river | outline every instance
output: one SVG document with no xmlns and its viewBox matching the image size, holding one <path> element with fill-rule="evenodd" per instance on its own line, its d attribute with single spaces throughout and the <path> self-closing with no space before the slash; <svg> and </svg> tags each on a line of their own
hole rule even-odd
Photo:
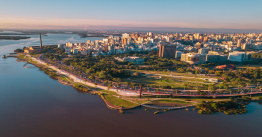
<svg viewBox="0 0 262 137">
<path fill-rule="evenodd" d="M 52 79 L 42 71 L 32 65 L 28 68 L 23 68 L 24 62 L 16 62 L 16 58 L 10 58 L 4 59 L 0 58 L 0 136 L 3 137 L 42 137 L 61 136 L 86 136 L 95 137 L 106 136 L 110 137 L 125 136 L 129 137 L 144 136 L 197 136 L 230 137 L 235 136 L 242 137 L 256 137 L 261 135 L 260 128 L 262 121 L 262 106 L 255 103 L 250 103 L 247 107 L 248 113 L 241 115 L 226 115 L 222 113 L 217 113 L 213 115 L 200 115 L 195 111 L 176 110 L 154 115 L 152 109 L 148 112 L 144 111 L 145 107 L 127 111 L 123 114 L 119 114 L 119 112 L 108 108 L 100 97 L 96 95 L 91 95 L 84 93 L 77 92 L 73 87 L 60 84 L 57 80 Z M 0 54 L 5 54 L 11 52 L 16 48 L 20 48 L 24 46 L 28 46 L 39 45 L 38 36 L 34 34 L 31 39 L 18 41 L 8 40 L 0 41 Z M 51 44 L 64 43 L 68 41 L 75 42 L 84 42 L 88 39 L 97 39 L 95 38 L 81 38 L 74 34 L 49 34 L 43 38 L 44 45 Z"/>
</svg>

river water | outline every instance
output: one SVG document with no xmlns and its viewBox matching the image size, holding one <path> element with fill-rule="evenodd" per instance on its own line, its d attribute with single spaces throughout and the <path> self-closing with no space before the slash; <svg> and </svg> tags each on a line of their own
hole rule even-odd
<svg viewBox="0 0 262 137">
<path fill-rule="evenodd" d="M 262 122 L 262 106 L 255 103 L 251 103 L 247 105 L 248 113 L 243 115 L 227 115 L 220 113 L 212 115 L 200 115 L 195 111 L 176 110 L 154 115 L 151 109 L 149 113 L 144 111 L 145 108 L 139 108 L 132 110 L 125 111 L 125 114 L 119 114 L 118 111 L 108 109 L 102 99 L 98 96 L 77 92 L 73 87 L 60 84 L 57 80 L 52 79 L 42 71 L 32 65 L 28 68 L 23 68 L 24 62 L 16 62 L 15 58 L 1 59 L 0 60 L 0 137 L 21 137 L 79 136 L 88 136 L 92 137 L 101 136 L 126 136 L 130 137 L 143 136 L 197 136 L 230 137 L 235 136 L 242 137 L 257 137 L 261 134 L 260 130 Z M 9 41 L 0 41 L 0 54 L 5 54 L 11 52 L 16 48 L 26 46 L 39 45 L 38 36 L 32 36 L 32 38 L 27 40 Z M 44 44 L 51 44 L 64 43 L 68 41 L 75 42 L 85 42 L 88 38 L 83 39 L 74 34 L 50 34 L 42 39 Z M 97 38 L 91 38 L 94 40 Z"/>
</svg>

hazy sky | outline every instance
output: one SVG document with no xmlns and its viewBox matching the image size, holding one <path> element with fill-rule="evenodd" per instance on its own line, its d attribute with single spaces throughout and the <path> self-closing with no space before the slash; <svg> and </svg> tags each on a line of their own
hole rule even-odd
<svg viewBox="0 0 262 137">
<path fill-rule="evenodd" d="M 0 0 L 1 7 L 0 10 L 0 28 L 14 28 L 53 29 L 85 29 L 101 27 L 101 28 L 120 27 L 170 27 L 193 28 L 219 28 L 242 29 L 262 29 L 262 0 Z"/>
</svg>

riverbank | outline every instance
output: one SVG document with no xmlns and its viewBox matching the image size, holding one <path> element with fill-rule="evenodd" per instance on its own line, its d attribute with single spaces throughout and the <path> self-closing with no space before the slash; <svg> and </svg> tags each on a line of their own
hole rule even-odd
<svg viewBox="0 0 262 137">
<path fill-rule="evenodd" d="M 70 86 L 65 86 L 52 79 L 33 65 L 27 64 L 33 68 L 23 68 L 24 62 L 15 62 L 16 58 L 9 58 L 0 60 L 1 76 L 2 83 L 1 88 L 2 94 L 0 98 L 2 102 L 0 107 L 1 113 L 2 128 L 1 136 L 41 136 L 41 134 L 47 136 L 57 135 L 58 136 L 78 136 L 94 134 L 100 134 L 101 129 L 107 129 L 102 136 L 120 136 L 124 134 L 131 136 L 139 136 L 141 129 L 145 128 L 144 133 L 149 133 L 144 136 L 172 136 L 174 133 L 183 135 L 194 136 L 194 134 L 184 133 L 189 126 L 193 129 L 195 134 L 208 133 L 206 131 L 213 132 L 207 135 L 212 136 L 216 130 L 216 136 L 232 136 L 236 135 L 241 136 L 259 136 L 255 130 L 259 129 L 259 125 L 262 121 L 259 118 L 261 114 L 262 106 L 257 103 L 251 103 L 246 107 L 248 111 L 245 115 L 226 115 L 223 113 L 215 113 L 215 115 L 199 115 L 197 110 L 193 111 L 193 107 L 187 111 L 183 108 L 177 110 L 167 111 L 149 109 L 142 106 L 134 109 L 126 110 L 121 115 L 117 110 L 109 109 L 103 100 L 99 96 L 88 93 L 80 93 Z M 226 126 L 233 134 L 223 133 L 217 130 L 223 130 Z M 119 133 L 118 126 L 125 127 L 125 129 L 131 129 Z M 9 129 L 13 127 L 16 132 L 10 133 Z M 241 124 L 241 121 L 247 121 L 247 124 Z M 210 121 L 212 121 L 211 125 L 217 126 L 210 126 Z M 154 115 L 157 110 L 159 113 Z M 27 121 L 26 126 L 24 121 Z M 71 129 L 69 130 L 62 130 L 64 129 Z M 245 129 L 244 131 L 239 129 Z"/>
<path fill-rule="evenodd" d="M 90 91 L 95 94 L 98 93 L 104 101 L 109 108 L 122 110 L 123 109 L 131 109 L 136 107 L 141 106 L 147 107 L 152 109 L 167 110 L 179 109 L 183 108 L 192 107 L 201 102 L 199 100 L 181 99 L 168 96 L 164 97 L 166 98 L 161 98 L 162 96 L 151 97 L 150 99 L 146 97 L 138 98 L 138 96 L 134 96 L 130 98 L 128 98 L 121 92 L 116 89 L 108 89 L 108 87 L 103 86 L 88 82 L 80 79 L 72 74 L 71 74 L 44 62 L 34 57 L 29 56 L 19 55 L 18 58 L 21 58 L 26 60 L 30 63 L 38 67 L 43 70 L 47 74 L 53 77 L 56 77 L 58 81 L 62 84 L 72 86 L 77 89 L 83 91 L 81 92 L 86 92 Z M 221 101 L 221 99 L 212 99 L 212 101 L 216 102 Z M 206 99 L 201 99 L 204 100 Z"/>
<path fill-rule="evenodd" d="M 44 71 L 46 71 L 44 72 L 50 76 L 55 77 L 56 77 L 58 81 L 62 84 L 70 86 L 72 86 L 75 88 L 85 92 L 92 90 L 97 90 L 92 93 L 97 93 L 101 95 L 101 97 L 105 102 L 108 107 L 114 109 L 123 109 L 123 110 L 136 108 L 136 107 L 147 104 L 144 102 L 149 102 L 152 100 L 147 100 L 144 98 L 141 99 L 137 98 L 134 100 L 132 98 L 128 99 L 120 96 L 124 94 L 123 93 L 115 89 L 108 90 L 104 89 L 108 87 L 103 87 L 99 85 L 95 85 L 95 84 L 92 86 L 93 83 L 85 82 L 87 81 L 82 81 L 72 75 L 65 72 L 53 66 L 51 66 L 41 61 L 40 61 L 33 57 L 21 55 L 17 57 L 26 60 L 30 63 L 38 67 Z M 159 106 L 158 109 L 163 109 L 163 107 Z"/>
<path fill-rule="evenodd" d="M 35 58 L 33 57 L 22 55 L 20 55 L 16 57 L 18 58 L 25 61 L 26 61 L 31 64 L 32 64 L 42 70 L 51 77 L 56 78 L 60 83 L 65 85 L 72 86 L 75 88 L 84 92 L 87 92 L 92 90 L 97 89 L 97 91 L 93 93 L 103 93 L 106 91 L 115 92 L 113 93 L 117 94 L 117 91 L 113 90 L 115 89 L 107 90 L 100 88 L 102 86 L 96 85 L 90 85 L 94 83 L 89 83 L 85 81 L 82 81 L 71 75 L 65 72 L 47 64 L 43 62 L 41 62 Z M 104 100 L 108 106 L 109 105 L 112 108 L 116 108 L 120 107 L 117 103 L 117 98 L 113 97 L 110 96 L 112 95 L 106 95 L 106 99 L 105 97 Z M 130 109 L 134 107 L 131 102 L 127 103 L 128 101 L 127 102 L 123 104 L 125 105 L 122 107 L 127 107 L 123 109 Z M 116 103 L 118 105 L 111 105 L 109 104 L 114 104 Z M 136 106 L 140 106 L 138 105 L 136 104 Z M 131 106 L 131 107 L 129 106 L 130 104 Z M 115 99 L 112 99 L 113 98 Z"/>
</svg>

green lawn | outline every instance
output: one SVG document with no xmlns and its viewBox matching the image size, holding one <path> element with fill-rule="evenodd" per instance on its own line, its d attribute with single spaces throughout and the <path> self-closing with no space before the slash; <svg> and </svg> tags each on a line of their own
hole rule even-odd
<svg viewBox="0 0 262 137">
<path fill-rule="evenodd" d="M 133 77 L 129 79 L 122 79 L 124 83 L 125 82 L 130 82 L 139 84 L 144 83 L 149 85 L 147 86 L 156 85 L 161 87 L 164 86 L 171 86 L 173 88 L 184 88 L 184 84 L 189 84 L 189 85 L 194 87 L 197 86 L 201 86 L 199 85 L 204 83 L 196 83 L 198 82 L 202 82 L 205 80 L 197 79 L 186 79 L 191 81 L 187 81 L 181 82 L 182 81 L 177 81 L 176 78 L 169 78 L 171 77 L 167 78 L 167 77 L 161 80 L 161 79 L 150 78 L 144 77 Z M 183 80 L 180 78 L 178 78 L 178 80 Z M 207 84 L 206 82 L 205 84 Z"/>
<path fill-rule="evenodd" d="M 122 99 L 111 95 L 104 95 L 105 99 L 111 103 L 117 106 L 126 107 L 126 108 L 133 107 L 137 106 L 138 104 L 133 103 Z"/>
<path fill-rule="evenodd" d="M 141 98 L 129 98 L 131 99 L 127 98 L 127 100 L 130 100 L 137 103 L 142 104 L 151 100 L 152 100 L 152 98 L 144 99 L 146 98 L 139 99 Z"/>
<path fill-rule="evenodd" d="M 200 101 L 198 102 L 203 101 L 228 101 L 231 99 L 212 99 L 198 98 L 191 98 L 193 99 L 189 98 L 179 98 L 177 99 L 188 101 Z"/>
<path fill-rule="evenodd" d="M 190 103 L 183 101 L 179 100 L 167 99 L 158 99 L 160 100 L 155 100 L 149 103 L 172 103 L 185 104 L 193 104 L 189 102 Z"/>
</svg>

